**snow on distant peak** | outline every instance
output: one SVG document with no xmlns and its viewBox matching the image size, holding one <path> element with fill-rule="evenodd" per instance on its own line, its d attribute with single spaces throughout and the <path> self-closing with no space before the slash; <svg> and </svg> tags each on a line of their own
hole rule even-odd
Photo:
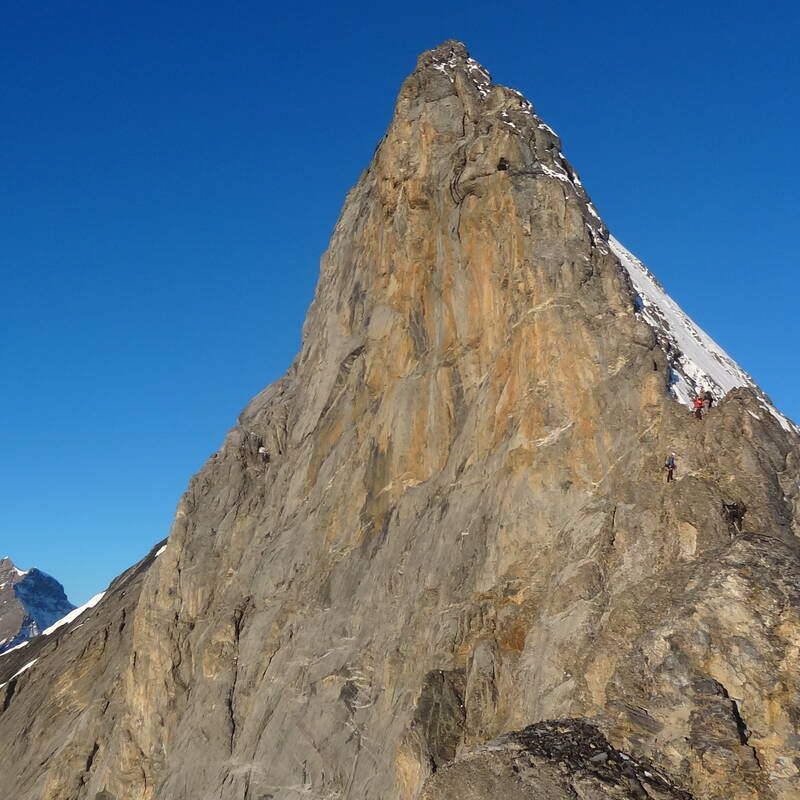
<svg viewBox="0 0 800 800">
<path fill-rule="evenodd" d="M 761 406 L 775 417 L 784 430 L 800 433 L 800 429 L 777 410 L 746 372 L 677 305 L 645 265 L 612 236 L 608 238 L 609 246 L 628 272 L 638 296 L 637 311 L 654 332 L 671 361 L 670 389 L 676 399 L 684 405 L 690 405 L 696 393 L 709 389 L 719 399 L 736 387 L 750 387 L 757 392 Z"/>
<path fill-rule="evenodd" d="M 11 559 L 7 556 L 3 556 L 0 560 L 0 564 L 3 564 L 4 567 L 10 568 L 10 572 L 14 573 L 18 577 L 22 578 L 29 574 L 30 570 L 21 570 L 15 566 Z"/>
<path fill-rule="evenodd" d="M 0 658 L 5 656 L 28 645 L 29 639 L 15 645 L 4 651 L 0 654 Z M 0 645 L 4 644 L 7 640 L 4 639 L 0 644 Z"/>
<path fill-rule="evenodd" d="M 44 630 L 41 635 L 45 636 L 50 634 L 61 627 L 70 623 L 87 610 L 92 608 L 99 603 L 106 592 L 101 592 L 93 597 L 83 605 L 75 609 Z"/>
</svg>

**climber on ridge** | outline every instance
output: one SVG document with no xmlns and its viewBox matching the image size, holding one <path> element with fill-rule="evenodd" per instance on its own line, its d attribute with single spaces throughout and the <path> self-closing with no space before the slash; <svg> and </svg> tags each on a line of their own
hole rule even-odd
<svg viewBox="0 0 800 800">
<path fill-rule="evenodd" d="M 714 401 L 714 397 L 712 393 L 709 389 L 706 389 L 702 396 L 703 396 L 705 410 L 708 412 L 712 408 Z"/>
<path fill-rule="evenodd" d="M 672 482 L 674 479 L 673 474 L 676 469 L 675 453 L 670 453 L 667 457 L 664 467 L 667 472 L 667 482 Z"/>
<path fill-rule="evenodd" d="M 704 400 L 699 394 L 694 397 L 693 403 L 694 415 L 697 420 L 702 420 L 703 416 L 704 404 Z"/>
</svg>

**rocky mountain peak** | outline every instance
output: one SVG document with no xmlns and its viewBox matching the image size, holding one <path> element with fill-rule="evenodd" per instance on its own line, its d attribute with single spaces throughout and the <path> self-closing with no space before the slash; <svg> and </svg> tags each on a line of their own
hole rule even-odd
<svg viewBox="0 0 800 800">
<path fill-rule="evenodd" d="M 0 584 L 5 583 L 15 583 L 28 574 L 29 570 L 22 570 L 18 568 L 8 556 L 3 556 L 0 560 Z"/>
<path fill-rule="evenodd" d="M 481 64 L 471 57 L 464 44 L 454 40 L 448 40 L 437 47 L 422 53 L 418 59 L 416 69 L 408 79 L 401 91 L 401 95 L 406 91 L 413 91 L 412 87 L 442 77 L 447 78 L 456 91 L 465 87 L 462 79 L 466 79 L 466 85 L 472 85 L 482 99 L 488 98 L 491 87 L 491 75 Z"/>
<path fill-rule="evenodd" d="M 449 42 L 420 56 L 417 68 L 402 85 L 391 124 L 370 166 L 348 197 L 323 260 L 321 278 L 304 329 L 303 350 L 296 366 L 319 391 L 295 433 L 302 440 L 325 407 L 332 389 L 349 371 L 363 378 L 371 392 L 387 392 L 399 383 L 416 395 L 411 376 L 422 370 L 431 378 L 444 362 L 461 374 L 459 390 L 470 394 L 491 372 L 499 354 L 517 359 L 530 343 L 523 343 L 540 302 L 540 319 L 558 310 L 592 305 L 594 313 L 633 319 L 633 292 L 618 262 L 609 255 L 605 230 L 576 173 L 560 151 L 559 140 L 520 93 L 491 83 L 488 72 L 470 57 L 462 44 Z M 430 390 L 444 399 L 448 391 Z"/>
<path fill-rule="evenodd" d="M 519 93 L 496 85 L 459 43 L 449 42 L 424 54 L 401 88 L 390 127 L 346 201 L 325 254 L 300 353 L 285 377 L 255 396 L 179 503 L 168 541 L 114 582 L 97 607 L 0 662 L 0 749 L 6 792 L 20 800 L 134 800 L 354 798 L 548 797 L 694 797 L 706 800 L 795 800 L 800 768 L 800 679 L 794 666 L 800 633 L 800 438 L 750 381 L 670 300 L 637 260 L 609 236 L 554 134 Z M 716 404 L 698 420 L 680 404 L 707 378 L 715 380 Z M 677 456 L 677 474 L 664 471 L 665 453 Z"/>
<path fill-rule="evenodd" d="M 75 608 L 68 600 L 60 583 L 50 576 L 35 568 L 24 570 L 17 568 L 9 557 L 5 556 L 0 561 L 0 653 L 15 647 L 37 635 Z"/>
<path fill-rule="evenodd" d="M 3 556 L 0 560 L 0 571 L 7 572 L 11 570 L 15 570 L 18 572 L 20 572 L 15 566 L 12 560 L 7 556 Z"/>
<path fill-rule="evenodd" d="M 511 143 L 509 156 L 516 156 L 515 160 L 505 157 L 499 169 L 518 173 L 539 167 L 539 171 L 563 181 L 583 199 L 587 200 L 585 191 L 574 169 L 562 155 L 560 138 L 536 113 L 532 104 L 520 91 L 494 83 L 488 70 L 470 56 L 465 46 L 460 42 L 448 41 L 438 47 L 423 53 L 418 60 L 417 68 L 404 83 L 399 96 L 396 111 L 398 117 L 406 114 L 415 115 L 419 103 L 434 102 L 456 98 L 460 106 L 462 125 L 480 125 L 483 134 L 495 135 L 502 138 L 517 137 L 526 142 L 520 151 L 521 142 Z M 588 214 L 590 226 L 602 229 L 602 223 L 594 209 Z"/>
</svg>

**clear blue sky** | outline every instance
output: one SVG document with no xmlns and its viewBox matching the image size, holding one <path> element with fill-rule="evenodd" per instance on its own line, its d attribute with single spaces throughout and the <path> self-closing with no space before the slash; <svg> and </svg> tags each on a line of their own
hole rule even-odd
<svg viewBox="0 0 800 800">
<path fill-rule="evenodd" d="M 318 273 L 318 264 L 345 194 L 367 163 L 389 120 L 396 92 L 419 52 L 450 37 L 463 40 L 494 77 L 523 91 L 562 137 L 564 148 L 613 233 L 652 267 L 682 306 L 753 375 L 786 413 L 800 420 L 800 380 L 797 369 L 798 223 L 800 80 L 796 39 L 800 18 L 796 3 L 642 3 L 509 3 L 500 11 L 483 2 L 319 4 L 124 2 L 6 3 L 0 35 L 0 356 L 1 362 L 0 548 L 23 567 L 36 565 L 61 579 L 74 602 L 82 602 L 166 535 L 176 503 L 189 478 L 218 446 L 248 398 L 283 373 L 297 350 L 301 325 Z"/>
</svg>

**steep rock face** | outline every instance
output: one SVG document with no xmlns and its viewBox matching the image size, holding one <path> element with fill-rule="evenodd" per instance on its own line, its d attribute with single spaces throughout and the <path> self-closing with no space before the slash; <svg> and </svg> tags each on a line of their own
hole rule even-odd
<svg viewBox="0 0 800 800">
<path fill-rule="evenodd" d="M 635 288 L 556 136 L 517 92 L 497 85 L 457 42 L 423 54 L 401 90 L 390 128 L 346 202 L 323 262 L 300 353 L 287 375 L 255 398 L 180 502 L 166 550 L 137 568 L 135 590 L 100 603 L 84 625 L 63 630 L 32 667 L 8 681 L 25 664 L 0 665 L 0 756 L 16 798 L 177 800 L 295 798 L 399 798 L 451 796 L 436 781 L 482 744 L 545 719 L 590 719 L 617 749 L 656 766 L 675 790 L 701 798 L 797 798 L 800 618 L 798 437 L 763 409 L 764 398 L 751 387 L 736 388 L 700 423 L 670 396 L 663 380 L 676 356 L 638 310 Z M 661 468 L 666 451 L 678 453 L 678 480 L 667 485 Z M 747 508 L 735 525 L 723 513 L 723 502 Z M 538 796 L 535 775 L 514 796 Z"/>
<path fill-rule="evenodd" d="M 67 598 L 62 585 L 55 579 L 35 568 L 24 571 L 18 569 L 7 556 L 0 560 L 0 654 L 17 646 L 35 636 L 74 609 Z"/>
<path fill-rule="evenodd" d="M 133 617 L 144 577 L 154 562 L 158 551 L 154 549 L 146 558 L 112 582 L 95 613 L 85 612 L 68 623 L 54 628 L 50 633 L 33 638 L 22 648 L 7 652 L 0 657 L 0 762 L 3 768 L 3 797 L 38 798 L 96 797 L 96 793 L 86 794 L 85 775 L 92 767 L 101 745 L 115 727 L 120 676 L 129 661 L 135 666 L 135 657 L 132 653 Z"/>
</svg>

